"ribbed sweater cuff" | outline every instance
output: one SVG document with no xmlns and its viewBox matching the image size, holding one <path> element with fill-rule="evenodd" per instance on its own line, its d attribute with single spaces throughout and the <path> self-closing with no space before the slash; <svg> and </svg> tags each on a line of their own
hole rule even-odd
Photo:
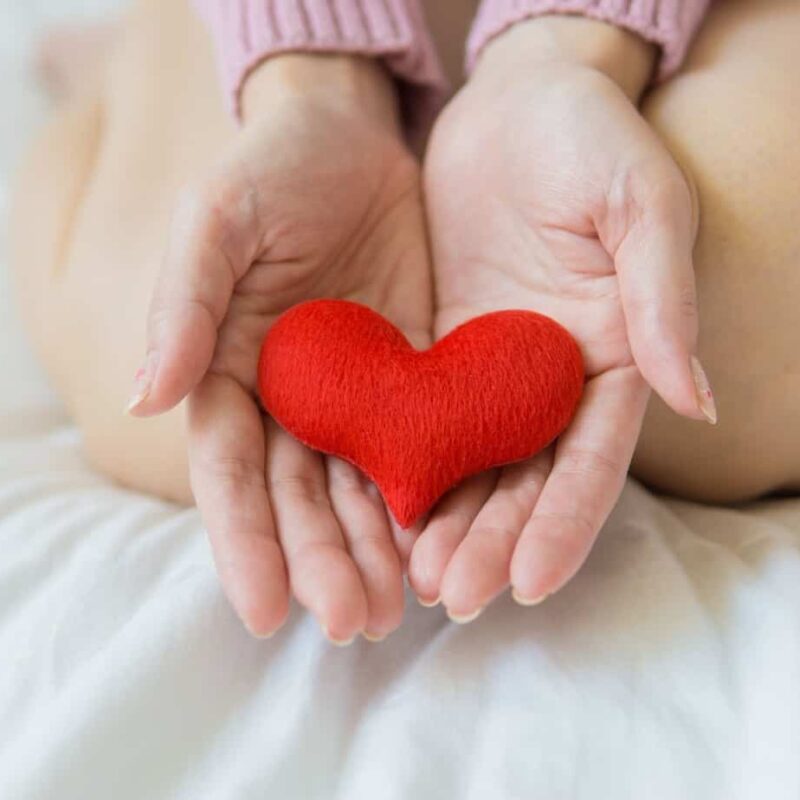
<svg viewBox="0 0 800 800">
<path fill-rule="evenodd" d="M 225 92 L 232 112 L 239 118 L 241 89 L 249 72 L 268 56 L 289 52 L 349 53 L 381 58 L 398 82 L 404 122 L 414 131 L 426 128 L 438 112 L 447 94 L 447 84 L 418 0 L 194 0 L 195 5 L 208 25 L 215 43 Z"/>
<path fill-rule="evenodd" d="M 625 28 L 662 48 L 657 77 L 662 80 L 675 72 L 683 61 L 689 46 L 707 11 L 711 0 L 483 0 L 471 32 L 467 46 L 467 69 L 472 70 L 481 51 L 489 41 L 515 24 L 528 18 L 548 14 L 569 14 L 580 15 L 606 22 Z"/>
</svg>

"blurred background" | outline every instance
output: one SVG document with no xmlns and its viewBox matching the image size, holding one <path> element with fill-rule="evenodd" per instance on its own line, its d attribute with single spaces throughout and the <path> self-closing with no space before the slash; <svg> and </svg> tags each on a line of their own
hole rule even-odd
<svg viewBox="0 0 800 800">
<path fill-rule="evenodd" d="M 8 211 L 15 168 L 31 137 L 46 118 L 47 100 L 43 92 L 36 84 L 31 67 L 37 41 L 49 26 L 63 22 L 80 23 L 122 7 L 122 0 L 0 0 L 0 147 L 0 362 L 4 376 L 14 375 L 13 387 L 0 382 L 0 390 L 3 395 L 0 427 L 13 428 L 23 417 L 27 421 L 36 416 L 52 416 L 58 407 L 58 400 L 48 391 L 44 375 L 36 364 L 21 334 L 9 279 L 8 258 Z"/>
</svg>

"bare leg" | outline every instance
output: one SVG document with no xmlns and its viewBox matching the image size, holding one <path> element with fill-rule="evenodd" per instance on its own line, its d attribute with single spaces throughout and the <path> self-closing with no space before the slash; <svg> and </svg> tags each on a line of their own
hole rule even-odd
<svg viewBox="0 0 800 800">
<path fill-rule="evenodd" d="M 74 98 L 84 92 L 97 92 L 108 63 L 111 59 L 112 51 L 120 26 L 116 20 L 105 20 L 93 24 L 61 25 L 46 31 L 39 41 L 34 57 L 34 68 L 38 77 L 53 98 L 59 100 Z"/>
<path fill-rule="evenodd" d="M 119 39 L 104 74 L 93 91 L 68 100 L 35 144 L 22 170 L 12 212 L 12 257 L 24 311 L 34 342 L 50 375 L 84 434 L 87 454 L 94 465 L 124 484 L 175 500 L 190 501 L 181 408 L 156 420 L 127 419 L 122 413 L 132 376 L 142 355 L 145 314 L 178 190 L 211 164 L 235 130 L 223 107 L 207 34 L 185 0 L 138 2 L 121 24 Z"/>
<path fill-rule="evenodd" d="M 800 52 L 800 5 L 792 0 L 731 0 L 715 4 L 682 75 L 650 95 L 644 112 L 697 182 L 702 219 L 696 249 L 701 329 L 700 355 L 712 378 L 721 418 L 717 429 L 677 418 L 656 398 L 651 403 L 634 464 L 635 474 L 656 488 L 687 497 L 722 502 L 744 499 L 780 489 L 800 490 L 800 340 L 797 323 L 800 300 L 800 150 L 796 131 L 800 130 Z"/>
<path fill-rule="evenodd" d="M 235 131 L 220 102 L 209 40 L 185 0 L 142 0 L 124 23 L 104 80 L 93 94 L 71 100 L 34 147 L 16 193 L 13 247 L 24 311 L 43 360 L 84 433 L 88 455 L 95 465 L 126 485 L 174 499 L 189 500 L 182 409 L 155 420 L 129 420 L 121 414 L 131 377 L 142 355 L 143 321 L 177 191 L 209 166 Z M 722 418 L 717 430 L 681 421 L 653 400 L 635 462 L 635 474 L 657 488 L 704 500 L 733 500 L 800 485 L 800 426 L 795 408 L 800 394 L 800 369 L 794 309 L 800 299 L 800 273 L 797 269 L 800 159 L 793 133 L 800 128 L 800 90 L 792 77 L 800 72 L 800 58 L 795 45 L 800 35 L 800 8 L 791 0 L 729 0 L 714 10 L 682 75 L 650 96 L 644 111 L 697 180 L 702 209 L 697 264 L 703 331 L 701 354 L 715 383 Z M 435 26 L 444 31 L 447 20 L 435 12 Z"/>
<path fill-rule="evenodd" d="M 180 501 L 190 501 L 182 408 L 157 419 L 133 420 L 122 414 L 133 374 L 142 356 L 146 312 L 177 192 L 212 164 L 236 130 L 223 107 L 210 40 L 187 0 L 137 0 L 129 14 L 114 23 L 85 30 L 59 30 L 45 39 L 39 52 L 39 68 L 63 104 L 48 130 L 35 142 L 21 174 L 14 206 L 14 262 L 25 315 L 40 357 L 84 434 L 87 456 L 96 467 L 125 485 Z M 455 82 L 460 74 L 463 36 L 476 5 L 475 0 L 458 0 L 445 8 L 431 7 L 431 23 Z M 96 77 L 87 87 L 83 79 L 89 71 Z"/>
</svg>

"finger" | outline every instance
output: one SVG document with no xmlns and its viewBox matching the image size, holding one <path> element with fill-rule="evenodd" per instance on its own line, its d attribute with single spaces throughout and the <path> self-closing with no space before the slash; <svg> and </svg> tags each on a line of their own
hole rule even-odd
<svg viewBox="0 0 800 800">
<path fill-rule="evenodd" d="M 403 616 L 404 590 L 400 560 L 394 545 L 385 507 L 376 487 L 358 469 L 344 461 L 331 457 L 326 459 L 330 502 L 338 520 L 350 554 L 359 571 L 366 595 L 368 611 L 363 635 L 370 640 L 382 640 L 400 625 Z"/>
<path fill-rule="evenodd" d="M 691 190 L 678 167 L 660 158 L 653 167 L 631 179 L 624 214 L 626 224 L 623 237 L 613 252 L 629 340 L 633 356 L 643 376 L 664 401 L 678 413 L 691 418 L 716 422 L 716 413 L 705 377 L 695 358 L 698 330 L 698 317 L 693 260 L 692 256 L 696 231 Z"/>
<path fill-rule="evenodd" d="M 189 452 L 192 488 L 207 529 L 215 561 L 222 585 L 232 605 L 246 626 L 254 635 L 265 636 L 274 632 L 284 623 L 289 608 L 289 589 L 284 559 L 277 539 L 264 476 L 265 462 L 264 432 L 260 412 L 249 394 L 234 380 L 210 373 L 189 397 Z"/>
<path fill-rule="evenodd" d="M 255 193 L 239 181 L 233 171 L 225 180 L 212 181 L 198 189 L 185 191 L 173 218 L 164 260 L 160 270 L 149 311 L 147 329 L 147 353 L 144 364 L 135 377 L 135 390 L 127 411 L 137 416 L 146 416 L 163 412 L 174 406 L 196 386 L 211 364 L 217 337 L 217 330 L 225 315 L 236 283 L 250 266 L 255 254 L 254 240 L 256 231 Z"/>
<path fill-rule="evenodd" d="M 441 583 L 441 598 L 450 618 L 457 622 L 467 622 L 477 617 L 489 602 L 508 587 L 511 557 L 523 527 L 531 515 L 552 463 L 553 449 L 549 448 L 533 458 L 504 468 L 494 491 L 483 506 L 449 562 Z"/>
<path fill-rule="evenodd" d="M 410 559 L 413 548 L 419 536 L 425 525 L 425 520 L 424 518 L 414 523 L 408 528 L 403 528 L 395 519 L 391 512 L 387 508 L 387 515 L 394 546 L 400 560 L 402 572 L 407 573 Z"/>
<path fill-rule="evenodd" d="M 316 618 L 328 638 L 336 644 L 348 643 L 365 628 L 367 621 L 367 598 L 359 571 L 347 550 L 339 523 L 330 504 L 323 458 L 294 439 L 274 423 L 270 423 L 268 435 L 267 480 L 279 536 L 287 562 L 292 590 L 297 598 Z"/>
<path fill-rule="evenodd" d="M 423 605 L 432 606 L 440 602 L 441 582 L 448 564 L 459 545 L 466 535 L 475 517 L 493 490 L 497 480 L 497 472 L 493 471 L 472 477 L 446 495 L 437 506 L 413 547 L 408 568 L 409 583 Z"/>
<path fill-rule="evenodd" d="M 587 383 L 583 400 L 571 425 L 557 442 L 551 471 L 544 485 L 531 517 L 523 529 L 511 560 L 511 581 L 515 598 L 523 604 L 533 604 L 563 586 L 575 573 L 588 555 L 598 532 L 614 506 L 623 487 L 646 407 L 648 388 L 635 367 L 626 367 L 603 374 Z"/>
</svg>

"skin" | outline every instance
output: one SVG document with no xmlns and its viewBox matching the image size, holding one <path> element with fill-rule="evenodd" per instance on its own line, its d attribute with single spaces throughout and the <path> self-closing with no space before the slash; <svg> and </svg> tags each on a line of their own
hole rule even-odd
<svg viewBox="0 0 800 800">
<path fill-rule="evenodd" d="M 698 333 L 691 256 L 695 228 L 690 188 L 664 147 L 636 112 L 634 103 L 648 77 L 654 55 L 641 41 L 598 23 L 544 19 L 521 25 L 489 46 L 473 78 L 439 119 L 426 161 L 425 182 L 437 288 L 436 337 L 471 317 L 497 308 L 526 307 L 550 314 L 573 332 L 583 349 L 589 380 L 576 418 L 556 445 L 529 462 L 471 480 L 436 511 L 412 550 L 408 579 L 425 603 L 441 598 L 454 620 L 470 619 L 510 583 L 520 603 L 532 603 L 557 590 L 577 571 L 622 489 L 646 407 L 649 381 L 678 413 L 702 419 L 689 361 Z M 149 313 L 148 351 L 131 404 L 132 413 L 143 416 L 165 412 L 187 396 L 191 488 L 208 529 L 221 579 L 235 608 L 251 631 L 266 636 L 283 624 L 290 587 L 335 642 L 348 641 L 359 632 L 378 639 L 400 624 L 402 551 L 394 553 L 388 514 L 351 467 L 311 452 L 263 419 L 254 396 L 256 355 L 265 332 L 281 311 L 310 296 L 347 297 L 371 304 L 424 345 L 431 320 L 425 226 L 416 164 L 402 145 L 386 76 L 373 62 L 334 58 L 335 74 L 315 56 L 270 59 L 244 87 L 245 128 L 214 173 L 182 196 Z M 324 68 L 326 92 L 316 92 Z M 597 136 L 613 144 L 598 151 Z"/>
<path fill-rule="evenodd" d="M 313 611 L 331 639 L 342 642 L 359 630 L 376 639 L 399 624 L 402 609 L 400 568 L 426 604 L 441 598 L 454 619 L 469 619 L 510 582 L 524 603 L 560 585 L 579 566 L 618 491 L 649 392 L 653 388 L 633 472 L 661 490 L 718 503 L 798 487 L 796 300 L 796 81 L 797 6 L 792 2 L 732 0 L 714 6 L 682 73 L 647 96 L 643 121 L 634 109 L 655 57 L 648 45 L 609 26 L 574 18 L 545 18 L 516 26 L 486 50 L 473 77 L 443 113 L 425 163 L 426 209 L 419 200 L 420 167 L 401 144 L 391 83 L 375 64 L 345 57 L 281 56 L 266 61 L 245 84 L 243 127 L 235 128 L 211 87 L 217 79 L 206 32 L 185 3 L 139 0 L 87 82 L 84 69 L 62 71 L 63 105 L 32 151 L 13 198 L 12 253 L 23 312 L 48 372 L 80 428 L 91 464 L 123 485 L 183 502 L 191 502 L 186 451 L 226 591 L 249 628 L 261 636 L 280 627 L 291 590 Z M 282 438 L 254 412 L 252 365 L 259 337 L 285 305 L 320 294 L 357 298 L 391 316 L 421 347 L 465 318 L 495 307 L 530 305 L 551 314 L 574 330 L 593 376 L 582 410 L 557 447 L 533 461 L 478 478 L 443 500 L 421 535 L 394 530 L 370 484 Z M 698 207 L 703 209 L 694 253 L 702 318 L 702 353 L 724 406 L 718 428 L 701 423 L 688 360 L 697 333 L 691 257 Z M 142 353 L 142 323 L 150 301 L 149 352 L 159 353 L 149 393 L 135 387 L 138 418 L 119 415 L 130 375 Z M 437 312 L 432 316 L 430 268 L 435 272 Z M 667 156 L 653 129 L 668 143 L 683 169 Z"/>
<path fill-rule="evenodd" d="M 662 143 L 637 112 L 635 103 L 649 76 L 654 57 L 646 43 L 607 26 L 586 21 L 542 18 L 517 27 L 488 47 L 473 77 L 439 119 L 426 159 L 426 193 L 437 283 L 436 336 L 441 336 L 466 319 L 498 308 L 523 307 L 546 313 L 564 324 L 582 346 L 588 381 L 576 417 L 555 446 L 531 460 L 475 479 L 453 493 L 432 517 L 415 546 L 409 570 L 411 584 L 427 604 L 441 600 L 455 621 L 470 620 L 510 583 L 519 602 L 533 605 L 562 586 L 578 571 L 621 491 L 641 426 L 651 385 L 677 413 L 703 420 L 690 363 L 698 330 L 692 258 L 696 221 L 689 185 Z"/>
<path fill-rule="evenodd" d="M 432 308 L 429 260 L 418 164 L 403 144 L 391 80 L 378 64 L 362 59 L 287 57 L 269 61 L 249 80 L 244 98 L 244 127 L 218 165 L 200 183 L 185 190 L 175 215 L 148 318 L 148 351 L 130 411 L 139 417 L 163 413 L 188 396 L 188 432 L 191 487 L 206 524 L 222 583 L 235 609 L 251 632 L 266 637 L 282 625 L 288 611 L 289 589 L 317 618 L 332 642 L 345 643 L 359 633 L 381 639 L 401 623 L 403 603 L 401 561 L 387 514 L 376 491 L 351 465 L 310 451 L 264 417 L 256 399 L 256 365 L 263 336 L 281 312 L 310 297 L 338 297 L 365 303 L 389 317 L 419 347 L 428 345 Z"/>
</svg>

